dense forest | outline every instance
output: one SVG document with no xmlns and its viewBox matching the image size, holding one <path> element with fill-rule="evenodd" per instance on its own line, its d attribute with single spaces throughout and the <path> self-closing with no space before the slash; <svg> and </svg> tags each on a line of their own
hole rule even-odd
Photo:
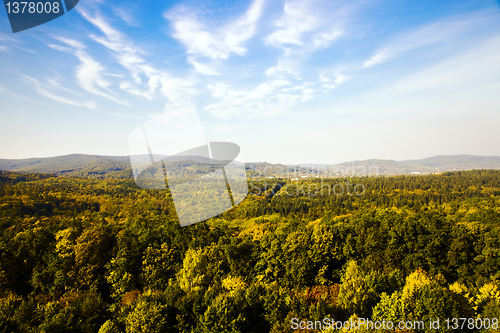
<svg viewBox="0 0 500 333">
<path fill-rule="evenodd" d="M 142 190 L 130 179 L 100 179 L 57 177 L 49 174 L 25 174 L 0 171 L 0 332 L 291 332 L 295 322 L 299 331 L 334 331 L 312 325 L 330 318 L 341 322 L 365 317 L 373 321 L 425 321 L 422 331 L 479 331 L 478 323 L 491 332 L 499 327 L 500 307 L 500 170 L 471 170 L 423 176 L 409 176 L 290 180 L 277 178 L 254 178 L 249 181 L 250 194 L 237 208 L 204 222 L 181 228 L 168 190 Z M 453 326 L 452 318 L 467 318 L 464 325 Z M 429 322 L 440 318 L 440 327 L 431 329 Z M 358 331 L 373 330 L 366 326 Z"/>
</svg>

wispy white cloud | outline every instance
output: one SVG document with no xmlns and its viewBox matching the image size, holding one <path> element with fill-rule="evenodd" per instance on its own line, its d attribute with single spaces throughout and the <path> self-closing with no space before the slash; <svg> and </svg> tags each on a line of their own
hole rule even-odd
<svg viewBox="0 0 500 333">
<path fill-rule="evenodd" d="M 321 49 L 329 47 L 333 42 L 343 34 L 340 30 L 332 29 L 334 30 L 323 32 L 318 32 L 320 33 L 314 35 L 312 41 L 313 49 Z"/>
<path fill-rule="evenodd" d="M 387 53 L 383 51 L 376 54 L 375 54 L 369 59 L 363 62 L 363 67 L 370 67 L 376 64 L 380 63 L 389 58 L 386 54 Z"/>
<path fill-rule="evenodd" d="M 290 108 L 298 103 L 310 101 L 320 93 L 321 91 L 315 82 L 304 82 L 299 84 L 280 78 L 267 80 L 251 89 L 239 89 L 223 83 L 209 84 L 207 86 L 213 97 L 218 98 L 218 102 L 207 105 L 204 109 L 208 111 L 214 116 L 223 119 L 227 119 L 236 117 L 251 118 L 265 118 L 282 114 L 289 112 Z"/>
<path fill-rule="evenodd" d="M 133 13 L 131 8 L 129 7 L 119 6 L 121 7 L 115 6 L 111 6 L 112 10 L 114 14 L 123 20 L 127 25 L 137 27 L 135 26 L 140 26 L 140 25 L 137 20 Z M 130 7 L 130 3 L 126 5 Z"/>
<path fill-rule="evenodd" d="M 85 45 L 78 41 L 73 39 L 67 38 L 60 36 L 54 36 L 53 38 L 70 46 L 77 49 L 84 49 L 86 48 Z"/>
<path fill-rule="evenodd" d="M 49 85 L 43 84 L 37 80 L 29 76 L 23 75 L 23 78 L 29 83 L 33 85 L 38 94 L 44 96 L 60 103 L 62 103 L 77 106 L 82 106 L 86 107 L 90 109 L 95 109 L 96 105 L 93 101 L 76 101 L 59 95 L 51 91 L 55 88 L 59 88 L 50 81 L 49 80 Z"/>
<path fill-rule="evenodd" d="M 18 46 L 16 46 L 17 48 L 23 51 L 29 52 L 32 53 L 36 53 L 36 51 L 31 49 L 26 48 Z"/>
<path fill-rule="evenodd" d="M 28 52 L 32 53 L 36 53 L 34 50 L 21 46 L 27 44 L 23 39 L 17 36 L 14 37 L 9 35 L 4 34 L 0 34 L 0 41 L 6 42 L 7 45 L 0 45 L 0 51 L 8 51 L 14 48 L 17 49 Z"/>
<path fill-rule="evenodd" d="M 378 51 L 363 63 L 363 67 L 369 67 L 397 57 L 403 53 L 419 48 L 439 43 L 456 37 L 464 33 L 487 20 L 491 20 L 494 15 L 498 18 L 498 14 L 493 14 L 489 11 L 483 11 L 474 12 L 463 15 L 448 18 L 405 31 L 393 37 L 387 41 L 385 46 L 381 47 Z"/>
<path fill-rule="evenodd" d="M 19 39 L 12 36 L 12 34 L 0 33 L 0 41 L 17 42 L 18 44 L 19 40 Z"/>
<path fill-rule="evenodd" d="M 305 42 L 301 39 L 305 33 L 316 30 L 320 23 L 317 17 L 310 13 L 311 6 L 309 6 L 307 1 L 296 1 L 292 2 L 286 2 L 283 10 L 284 12 L 282 17 L 275 24 L 277 30 L 266 37 L 266 42 L 277 46 L 281 46 L 289 44 L 302 46 Z"/>
<path fill-rule="evenodd" d="M 295 0 L 286 2 L 283 8 L 283 14 L 274 24 L 274 31 L 265 38 L 265 43 L 284 50 L 286 55 L 290 55 L 295 51 L 300 50 L 300 52 L 314 52 L 318 50 L 327 48 L 340 37 L 344 34 L 344 25 L 351 9 L 352 5 L 348 5 L 336 3 L 337 8 L 333 9 L 325 2 L 305 0 Z"/>
<path fill-rule="evenodd" d="M 102 71 L 103 73 L 104 68 L 101 64 L 93 59 L 84 52 L 79 50 L 74 53 L 81 61 L 81 65 L 77 68 L 76 77 L 81 87 L 89 92 L 96 94 L 109 99 L 119 104 L 130 106 L 128 103 L 120 100 L 113 95 L 109 87 L 111 83 L 103 78 Z"/>
<path fill-rule="evenodd" d="M 243 15 L 227 23 L 214 27 L 201 21 L 195 10 L 184 6 L 180 6 L 164 14 L 165 18 L 171 21 L 173 32 L 172 36 L 180 42 L 186 47 L 188 54 L 207 56 L 213 59 L 227 59 L 233 53 L 241 56 L 245 55 L 247 49 L 244 44 L 255 35 L 257 22 L 262 14 L 265 0 L 254 0 Z"/>
<path fill-rule="evenodd" d="M 13 92 L 7 88 L 3 87 L 0 86 L 0 93 L 6 94 L 15 98 L 16 99 L 23 101 L 29 102 L 33 104 L 37 104 L 38 103 L 37 99 L 35 99 L 31 97 L 25 95 L 19 94 Z"/>
<path fill-rule="evenodd" d="M 442 94 L 446 92 L 453 96 L 454 91 L 461 90 L 465 87 L 469 90 L 480 90 L 487 91 L 494 83 L 498 83 L 498 74 L 500 71 L 500 37 L 493 37 L 479 43 L 473 49 L 460 55 L 447 59 L 424 70 L 401 78 L 396 82 L 385 87 L 380 90 L 373 93 L 375 95 L 416 94 L 414 93 L 428 92 Z"/>
<path fill-rule="evenodd" d="M 322 88 L 327 92 L 332 89 L 333 89 L 346 82 L 349 80 L 349 77 L 345 75 L 341 74 L 330 75 L 324 74 L 320 74 L 319 77 L 319 84 L 320 82 Z"/>
<path fill-rule="evenodd" d="M 113 28 L 103 16 L 98 12 L 89 13 L 85 8 L 78 7 L 79 13 L 88 21 L 104 33 L 104 36 L 98 36 L 90 33 L 90 37 L 107 48 L 114 52 L 114 54 L 117 58 L 120 64 L 131 71 L 137 81 L 140 81 L 139 75 L 140 71 L 137 65 L 144 63 L 144 59 L 142 59 L 141 55 L 143 51 L 125 38 L 127 37 L 119 31 Z"/>
<path fill-rule="evenodd" d="M 48 78 L 46 79 L 49 84 L 58 89 L 69 93 L 75 95 L 79 95 L 78 93 L 72 90 L 62 86 L 60 82 L 57 81 L 59 80 Z"/>
<path fill-rule="evenodd" d="M 215 69 L 205 64 L 195 61 L 193 57 L 188 57 L 188 62 L 192 64 L 196 71 L 202 74 L 209 75 L 221 75 Z"/>
<path fill-rule="evenodd" d="M 295 66 L 291 66 L 289 62 L 285 62 L 281 60 L 278 60 L 278 64 L 274 66 L 270 67 L 265 71 L 265 75 L 268 76 L 279 76 L 279 77 L 291 75 L 295 76 L 296 79 L 300 79 L 293 68 Z"/>
<path fill-rule="evenodd" d="M 348 81 L 349 78 L 348 77 L 344 75 L 339 74 L 337 75 L 336 76 L 334 82 L 336 85 L 340 85 Z"/>
</svg>

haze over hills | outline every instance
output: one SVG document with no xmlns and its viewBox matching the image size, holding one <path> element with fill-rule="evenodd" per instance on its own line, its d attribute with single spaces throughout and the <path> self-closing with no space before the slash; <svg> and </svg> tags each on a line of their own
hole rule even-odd
<svg viewBox="0 0 500 333">
<path fill-rule="evenodd" d="M 329 165 L 323 164 L 303 164 L 293 165 L 273 164 L 264 162 L 252 163 L 246 163 L 248 167 L 265 176 L 276 176 L 282 173 L 291 177 L 298 177 L 308 175 L 339 177 L 350 176 L 385 176 L 389 175 L 422 174 L 428 174 L 452 171 L 458 171 L 476 169 L 500 169 L 500 157 L 493 156 L 491 157 L 468 155 L 440 155 L 424 159 L 400 161 L 379 159 L 373 159 L 347 162 Z"/>
<path fill-rule="evenodd" d="M 454 171 L 472 169 L 498 169 L 500 165 L 500 157 L 496 156 L 485 156 L 463 155 L 440 155 L 418 160 L 405 160 L 400 162 L 411 165 L 420 165 L 438 169 L 442 171 Z"/>
<path fill-rule="evenodd" d="M 449 155 L 440 155 L 418 160 L 408 160 L 402 161 L 375 159 L 348 162 L 330 165 L 312 164 L 289 165 L 261 162 L 245 163 L 250 176 L 302 177 L 306 175 L 326 177 L 361 176 L 378 176 L 412 174 L 425 174 L 476 169 L 500 169 L 500 156 Z M 58 176 L 98 178 L 133 178 L 129 156 L 108 156 L 76 154 L 44 158 L 12 159 L 0 159 L 0 170 L 30 173 L 50 173 Z M 144 155 L 144 160 L 150 157 Z"/>
<path fill-rule="evenodd" d="M 459 171 L 477 169 L 500 169 L 500 157 L 496 156 L 455 155 L 439 155 L 423 159 L 407 160 L 400 161 L 375 159 L 342 163 L 328 166 L 330 168 L 346 169 L 351 165 L 351 173 L 354 167 L 355 173 L 362 173 L 364 169 L 367 176 L 374 176 L 374 170 L 378 170 L 378 175 L 424 174 L 437 173 L 451 171 Z"/>
<path fill-rule="evenodd" d="M 57 176 L 82 177 L 99 178 L 128 178 L 132 176 L 130 161 L 128 156 L 107 156 L 76 154 L 44 158 L 12 159 L 0 159 L 0 170 L 33 173 L 51 173 Z"/>
</svg>

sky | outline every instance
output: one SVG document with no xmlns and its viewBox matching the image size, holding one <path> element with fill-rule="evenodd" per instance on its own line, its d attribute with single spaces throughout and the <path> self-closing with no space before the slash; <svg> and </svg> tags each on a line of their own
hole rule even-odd
<svg viewBox="0 0 500 333">
<path fill-rule="evenodd" d="M 500 157 L 500 1 L 463 1 L 418 0 L 414 1 L 317 1 L 313 0 L 297 1 L 260 0 L 248 1 L 117 1 L 81 0 L 75 9 L 46 24 L 13 34 L 4 8 L 0 9 L 0 158 L 48 157 L 76 153 L 125 156 L 129 154 L 127 137 L 141 124 L 157 116 L 191 105 L 195 105 L 207 141 L 228 141 L 239 145 L 245 161 L 280 163 L 318 163 L 329 164 L 374 158 L 399 160 L 425 158 L 436 155 L 468 154 Z"/>
</svg>

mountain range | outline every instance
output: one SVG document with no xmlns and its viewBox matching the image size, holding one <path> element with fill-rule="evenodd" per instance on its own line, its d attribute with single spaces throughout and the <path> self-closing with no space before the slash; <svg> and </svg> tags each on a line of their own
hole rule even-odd
<svg viewBox="0 0 500 333">
<path fill-rule="evenodd" d="M 380 176 L 414 174 L 427 174 L 475 169 L 500 169 L 500 156 L 448 155 L 440 155 L 422 159 L 397 161 L 393 160 L 373 159 L 328 165 L 310 164 L 289 165 L 261 162 L 245 163 L 249 176 L 288 177 L 286 178 L 316 176 L 340 177 L 347 176 Z M 129 156 L 108 156 L 76 154 L 44 158 L 12 159 L 0 159 L 0 170 L 28 173 L 49 173 L 58 176 L 95 178 L 110 178 L 129 179 L 133 178 Z"/>
</svg>

